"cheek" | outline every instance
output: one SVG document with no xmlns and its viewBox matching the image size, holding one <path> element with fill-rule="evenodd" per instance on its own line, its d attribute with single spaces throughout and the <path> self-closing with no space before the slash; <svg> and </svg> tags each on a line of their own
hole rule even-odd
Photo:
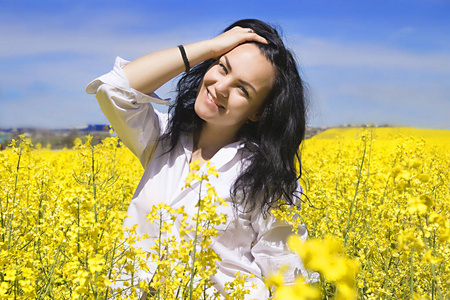
<svg viewBox="0 0 450 300">
<path fill-rule="evenodd" d="M 202 83 L 200 84 L 204 84 L 203 83 L 207 85 L 211 83 L 217 75 L 217 68 L 216 70 L 215 65 L 213 65 L 213 66 L 209 68 L 205 74 L 203 76 Z"/>
<path fill-rule="evenodd" d="M 201 114 L 201 106 L 199 104 L 199 99 L 198 101 L 199 95 L 198 93 L 197 98 L 194 103 L 194 111 L 197 115 Z"/>
<path fill-rule="evenodd" d="M 194 111 L 197 116 L 203 120 L 209 116 L 210 116 L 211 113 L 206 106 L 206 105 L 202 99 L 201 100 L 202 95 L 206 95 L 206 91 L 205 93 L 201 92 L 206 90 L 200 90 L 194 103 Z"/>
<path fill-rule="evenodd" d="M 197 90 L 197 93 L 195 101 L 194 108 L 196 108 L 198 104 L 200 98 L 205 98 L 207 94 L 207 91 L 205 85 L 205 80 L 203 79 L 199 86 Z"/>
<path fill-rule="evenodd" d="M 229 112 L 233 117 L 234 118 L 240 120 L 246 119 L 257 111 L 257 108 L 249 104 L 249 102 L 245 99 L 239 99 L 238 101 L 234 101 L 234 103 L 227 108 L 229 108 Z"/>
</svg>

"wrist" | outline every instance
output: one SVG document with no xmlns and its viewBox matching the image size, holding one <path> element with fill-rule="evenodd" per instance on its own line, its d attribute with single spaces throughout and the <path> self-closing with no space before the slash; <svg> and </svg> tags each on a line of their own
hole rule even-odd
<svg viewBox="0 0 450 300">
<path fill-rule="evenodd" d="M 183 45 L 179 45 L 178 47 L 180 51 L 180 53 L 182 57 L 185 67 L 185 73 L 188 73 L 190 69 L 190 64 L 189 59 L 188 59 Z"/>
<path fill-rule="evenodd" d="M 190 44 L 184 46 L 186 53 L 187 58 L 189 61 L 191 68 L 195 65 L 202 62 L 212 58 L 215 58 L 219 56 L 216 52 L 213 47 L 213 43 L 210 42 L 210 40 L 204 40 L 206 41 L 201 41 L 196 43 Z"/>
</svg>

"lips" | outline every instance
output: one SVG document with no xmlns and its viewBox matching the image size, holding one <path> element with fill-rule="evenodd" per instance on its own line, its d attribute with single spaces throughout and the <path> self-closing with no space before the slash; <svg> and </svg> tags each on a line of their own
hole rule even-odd
<svg viewBox="0 0 450 300">
<path fill-rule="evenodd" d="M 213 103 L 219 108 L 225 109 L 223 108 L 226 108 L 215 99 L 213 97 L 209 92 L 208 88 L 207 91 L 207 96 L 209 100 Z"/>
</svg>

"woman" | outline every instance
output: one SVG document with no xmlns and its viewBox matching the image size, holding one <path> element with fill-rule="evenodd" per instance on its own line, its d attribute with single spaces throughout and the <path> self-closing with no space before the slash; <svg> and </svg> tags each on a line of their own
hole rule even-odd
<svg viewBox="0 0 450 300">
<path fill-rule="evenodd" d="M 253 281 L 257 287 L 252 289 L 249 298 L 265 299 L 269 296 L 263 277 L 285 265 L 291 266 L 285 273 L 286 280 L 292 283 L 296 274 L 309 277 L 299 258 L 287 250 L 286 239 L 292 232 L 291 226 L 276 219 L 268 212 L 282 199 L 290 205 L 298 204 L 301 192 L 295 167 L 300 163 L 298 151 L 305 129 L 305 101 L 302 84 L 292 55 L 285 47 L 276 30 L 262 21 L 249 19 L 236 22 L 215 38 L 150 54 L 129 63 L 118 57 L 113 71 L 96 79 L 88 85 L 87 92 L 96 95 L 102 109 L 123 142 L 140 159 L 145 171 L 127 212 L 130 217 L 125 220 L 126 227 L 138 224 L 138 232 L 152 237 L 141 242 L 139 246 L 149 250 L 160 229 L 145 220 L 152 205 L 163 202 L 175 208 L 185 206 L 191 216 L 196 212 L 194 206 L 198 199 L 198 189 L 181 189 L 189 171 L 189 163 L 198 160 L 202 164 L 209 160 L 217 169 L 219 176 L 210 180 L 219 195 L 232 205 L 220 209 L 227 214 L 227 224 L 210 246 L 221 258 L 214 281 L 216 289 L 223 294 L 225 282 L 233 281 L 236 271 L 254 275 Z M 152 93 L 162 85 L 185 70 L 177 86 L 178 96 L 167 115 L 154 110 L 149 102 L 165 103 Z M 154 271 L 137 275 L 142 280 L 150 280 Z M 299 233 L 306 238 L 306 228 L 299 228 Z"/>
</svg>

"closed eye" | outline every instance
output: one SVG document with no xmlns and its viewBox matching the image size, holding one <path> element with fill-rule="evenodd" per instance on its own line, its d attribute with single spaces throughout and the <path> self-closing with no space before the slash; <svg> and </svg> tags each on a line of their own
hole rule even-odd
<svg viewBox="0 0 450 300">
<path fill-rule="evenodd" d="M 228 71 L 224 64 L 220 63 L 219 62 L 219 67 L 223 73 L 224 72 L 226 74 L 228 74 Z"/>
<path fill-rule="evenodd" d="M 239 86 L 239 89 L 244 93 L 246 97 L 249 97 L 249 93 L 248 92 L 243 86 Z"/>
<path fill-rule="evenodd" d="M 218 64 L 221 71 L 226 75 L 229 73 L 229 69 L 231 71 L 232 69 L 227 57 L 225 56 L 223 56 L 223 58 L 225 62 L 219 61 Z M 249 92 L 247 90 L 244 86 L 240 85 L 238 85 L 239 90 L 248 98 L 250 98 Z M 256 92 L 255 88 L 249 83 L 245 81 L 241 80 L 239 80 L 239 83 L 247 86 L 254 90 L 256 94 Z"/>
</svg>

